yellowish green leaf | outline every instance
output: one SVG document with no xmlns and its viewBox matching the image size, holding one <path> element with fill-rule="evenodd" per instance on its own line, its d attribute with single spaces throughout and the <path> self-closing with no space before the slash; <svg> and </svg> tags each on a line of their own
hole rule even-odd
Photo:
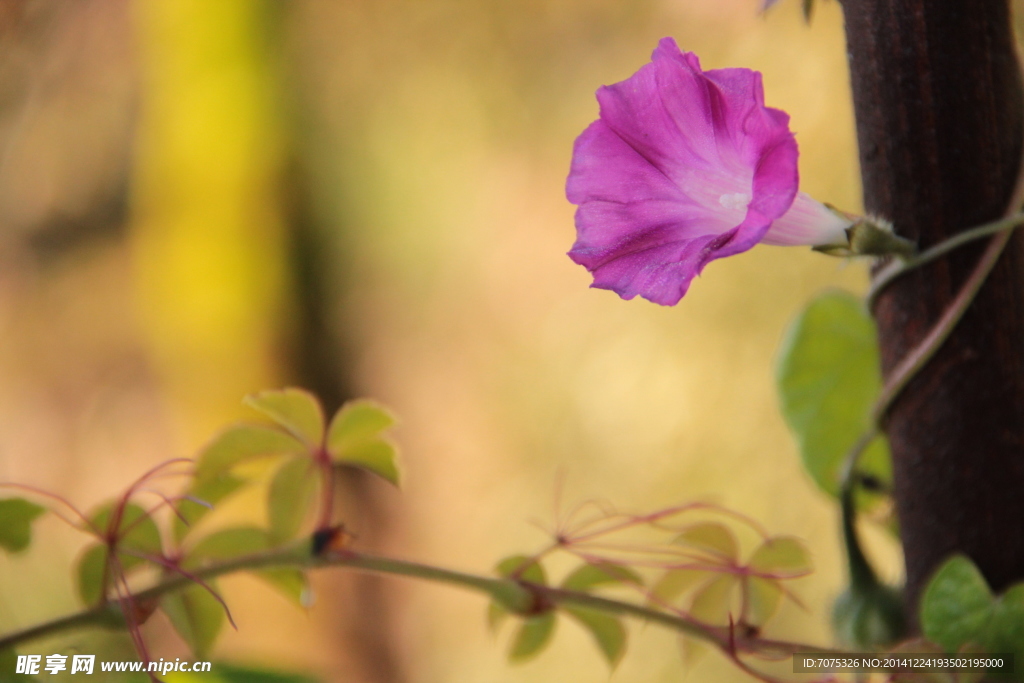
<svg viewBox="0 0 1024 683">
<path fill-rule="evenodd" d="M 155 522 L 143 508 L 137 504 L 130 502 L 122 507 L 120 501 L 112 501 L 97 507 L 89 517 L 91 526 L 105 535 L 113 534 L 117 539 L 117 548 L 122 551 L 134 551 L 138 554 L 160 555 L 162 551 L 162 542 L 160 532 Z M 111 529 L 115 516 L 119 517 L 115 529 Z"/>
<path fill-rule="evenodd" d="M 201 586 L 193 585 L 180 592 L 166 595 L 161 599 L 160 606 L 169 619 L 175 630 L 187 644 L 197 659 L 205 659 L 210 651 L 225 621 L 224 608 L 217 599 Z M 207 582 L 212 589 L 216 591 L 216 583 Z"/>
<path fill-rule="evenodd" d="M 368 441 L 378 438 L 380 434 L 394 425 L 396 421 L 391 412 L 382 405 L 367 399 L 359 399 L 345 403 L 332 419 L 328 432 L 327 443 L 328 449 L 342 457 L 347 450 Z"/>
<path fill-rule="evenodd" d="M 598 585 L 613 583 L 630 583 L 643 586 L 643 578 L 634 570 L 623 565 L 611 563 L 587 563 L 579 567 L 566 577 L 561 587 L 567 590 L 582 591 L 587 591 Z"/>
<path fill-rule="evenodd" d="M 400 472 L 397 462 L 397 449 L 384 432 L 395 424 L 395 418 L 384 406 L 369 400 L 361 399 L 346 403 L 335 415 L 328 430 L 327 449 L 332 459 L 339 464 L 367 469 L 397 486 L 400 479 Z"/>
<path fill-rule="evenodd" d="M 683 531 L 676 539 L 676 543 L 686 545 L 710 554 L 718 558 L 735 562 L 738 556 L 738 545 L 734 535 L 728 528 L 719 523 L 708 522 L 694 525 Z"/>
<path fill-rule="evenodd" d="M 300 440 L 311 449 L 319 449 L 323 443 L 325 422 L 321 406 L 317 398 L 309 392 L 299 388 L 287 388 L 280 390 L 269 390 L 247 396 L 245 400 L 246 404 L 263 413 Z"/>
<path fill-rule="evenodd" d="M 243 486 L 244 481 L 226 472 L 203 479 L 195 479 L 186 497 L 179 502 L 177 508 L 178 514 L 174 516 L 172 525 L 175 538 L 179 542 L 186 537 L 200 520 L 218 503 L 229 496 Z"/>
<path fill-rule="evenodd" d="M 683 664 L 686 669 L 690 669 L 700 662 L 709 651 L 709 646 L 703 641 L 696 638 L 682 636 L 679 640 L 680 654 Z"/>
<path fill-rule="evenodd" d="M 738 581 L 735 575 L 729 574 L 722 574 L 712 579 L 695 592 L 689 612 L 690 616 L 708 624 L 721 625 L 729 624 L 729 614 L 736 614 L 733 605 L 733 598 Z"/>
<path fill-rule="evenodd" d="M 396 486 L 400 485 L 400 472 L 397 461 L 397 450 L 393 443 L 383 439 L 364 442 L 345 451 L 343 456 L 332 456 L 336 464 L 344 466 L 356 467 L 370 471 Z"/>
<path fill-rule="evenodd" d="M 21 551 L 28 547 L 31 541 L 31 525 L 34 520 L 45 512 L 44 508 L 21 498 L 9 498 L 0 500 L 0 546 L 9 552 L 16 552 Z"/>
<path fill-rule="evenodd" d="M 87 607 L 98 604 L 104 596 L 105 588 L 107 584 L 107 547 L 102 545 L 91 545 L 83 552 L 77 563 L 77 586 L 79 596 Z"/>
<path fill-rule="evenodd" d="M 294 539 L 302 523 L 309 514 L 320 480 L 315 464 L 309 457 L 302 455 L 291 459 L 281 466 L 273 478 L 268 493 L 268 514 L 270 529 L 270 538 L 275 545 Z"/>
<path fill-rule="evenodd" d="M 202 483 L 227 472 L 240 463 L 256 458 L 299 454 L 309 450 L 298 438 L 278 427 L 263 425 L 240 424 L 231 427 L 221 433 L 208 445 L 204 448 L 197 461 L 196 479 Z"/>
<path fill-rule="evenodd" d="M 654 601 L 666 604 L 672 604 L 679 598 L 699 583 L 707 580 L 713 573 L 703 570 L 681 569 L 673 569 L 666 572 L 655 584 L 652 590 L 653 597 L 657 599 Z"/>
<path fill-rule="evenodd" d="M 492 634 L 497 633 L 501 626 L 506 620 L 510 613 L 504 606 L 495 600 L 491 600 L 488 605 L 487 620 L 488 628 Z"/>
<path fill-rule="evenodd" d="M 539 654 L 550 641 L 553 634 L 556 621 L 554 612 L 547 612 L 541 615 L 524 619 L 513 641 L 509 654 L 510 662 L 523 662 Z"/>
<path fill-rule="evenodd" d="M 787 578 L 805 575 L 811 571 L 810 556 L 803 542 L 792 536 L 778 536 L 766 540 L 755 550 L 748 563 L 749 568 L 760 573 L 769 574 L 779 578 Z"/>
<path fill-rule="evenodd" d="M 496 573 L 505 578 L 513 578 L 538 584 L 547 585 L 546 574 L 542 565 L 533 558 L 525 555 L 514 555 L 501 560 L 496 567 Z"/>
<path fill-rule="evenodd" d="M 297 569 L 283 567 L 257 571 L 253 573 L 271 585 L 281 594 L 300 607 L 307 608 L 311 606 L 312 600 L 308 579 L 305 573 Z"/>
<path fill-rule="evenodd" d="M 756 577 L 746 577 L 747 612 L 746 619 L 748 623 L 758 626 L 764 625 L 775 613 L 781 603 L 784 593 L 778 581 Z"/>
<path fill-rule="evenodd" d="M 612 667 L 617 665 L 625 651 L 627 636 L 627 632 L 620 619 L 603 611 L 574 606 L 568 606 L 564 608 L 565 612 L 573 617 L 587 630 L 591 633 L 603 655 Z"/>
<path fill-rule="evenodd" d="M 217 531 L 199 540 L 196 544 L 187 554 L 190 563 L 200 563 L 204 560 L 224 560 L 252 554 L 268 549 L 270 545 L 269 535 L 266 530 L 253 527 L 240 527 Z"/>
</svg>

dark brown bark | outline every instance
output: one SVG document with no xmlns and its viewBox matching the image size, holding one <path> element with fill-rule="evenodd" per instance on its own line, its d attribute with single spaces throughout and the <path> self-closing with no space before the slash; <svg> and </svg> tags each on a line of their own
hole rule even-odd
<svg viewBox="0 0 1024 683">
<path fill-rule="evenodd" d="M 971 226 L 999 217 L 1006 209 L 1015 183 L 1022 151 L 1022 94 L 1007 0 L 843 0 L 866 209 L 893 221 L 899 233 L 927 247 Z M 928 576 L 950 554 L 960 552 L 972 557 L 996 591 L 1024 577 L 1024 231 L 1018 231 L 963 320 L 936 357 L 912 382 L 890 410 L 887 426 L 893 453 L 896 503 L 906 558 L 908 602 L 914 610 Z M 984 246 L 979 242 L 898 281 L 880 297 L 873 312 L 879 325 L 883 370 L 886 375 L 922 339 L 974 267 Z"/>
</svg>

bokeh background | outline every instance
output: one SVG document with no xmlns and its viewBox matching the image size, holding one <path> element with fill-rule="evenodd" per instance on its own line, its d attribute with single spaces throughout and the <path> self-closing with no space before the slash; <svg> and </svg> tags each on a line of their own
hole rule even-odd
<svg viewBox="0 0 1024 683">
<path fill-rule="evenodd" d="M 637 512 L 697 499 L 716 502 L 751 515 L 773 532 L 800 535 L 813 550 L 816 572 L 795 586 L 806 607 L 786 606 L 768 633 L 822 644 L 830 639 L 827 611 L 843 580 L 835 507 L 804 474 L 774 397 L 773 360 L 787 323 L 813 293 L 827 286 L 863 291 L 865 268 L 796 249 L 764 247 L 710 266 L 678 307 L 666 308 L 588 288 L 590 277 L 564 255 L 574 239 L 572 211 L 562 192 L 574 138 L 596 115 L 595 88 L 630 76 L 664 35 L 699 54 L 705 67 L 746 66 L 763 71 L 768 104 L 788 110 L 801 148 L 802 190 L 851 211 L 861 208 L 840 7 L 823 0 L 808 27 L 795 0 L 783 0 L 765 16 L 752 0 L 3 0 L 0 16 L 0 478 L 57 491 L 85 509 L 105 500 L 157 461 L 193 454 L 225 423 L 250 416 L 239 402 L 251 390 L 306 385 L 333 407 L 351 396 L 374 396 L 397 411 L 407 482 L 401 494 L 353 476 L 345 515 L 363 547 L 471 571 L 488 571 L 503 555 L 537 549 L 546 538 L 530 521 L 554 519 L 558 486 L 563 504 L 596 497 Z M 505 663 L 506 638 L 487 633 L 483 598 L 447 587 L 334 573 L 316 575 L 314 607 L 304 612 L 246 576 L 223 582 L 240 630 L 223 633 L 214 657 L 356 683 L 747 680 L 714 653 L 684 667 L 674 635 L 632 623 L 630 652 L 611 674 L 584 632 L 564 621 L 549 651 L 524 666 Z M 38 525 L 40 541 L 24 556 L 0 556 L 0 632 L 78 608 L 68 569 L 85 539 L 50 517 Z M 166 622 L 157 616 L 144 629 L 156 657 L 188 656 Z M 898 551 L 883 532 L 867 528 L 872 551 L 895 581 Z M 128 652 L 123 641 L 93 633 L 97 648 Z M 255 514 L 256 501 L 241 501 L 235 515 Z"/>
</svg>

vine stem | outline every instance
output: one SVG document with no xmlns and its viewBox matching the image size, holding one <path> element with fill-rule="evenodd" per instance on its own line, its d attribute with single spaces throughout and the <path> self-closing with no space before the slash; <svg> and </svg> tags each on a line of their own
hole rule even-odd
<svg viewBox="0 0 1024 683">
<path fill-rule="evenodd" d="M 893 370 L 872 410 L 870 427 L 861 436 L 848 453 L 841 474 L 841 489 L 844 495 L 852 492 L 853 478 L 860 456 L 877 434 L 881 432 L 886 413 L 901 392 L 942 346 L 964 315 L 1001 255 L 1012 235 L 1012 229 L 1024 222 L 1024 214 L 1016 214 L 1010 218 L 981 226 L 961 234 L 966 235 L 983 229 L 987 231 L 964 240 L 951 239 L 921 254 L 917 259 L 902 264 L 902 268 L 887 279 L 883 286 L 908 270 L 919 266 L 969 241 L 985 234 L 995 234 L 970 276 L 938 321 L 924 338 Z M 876 293 L 881 291 L 881 287 L 875 287 L 871 292 Z M 1000 225 L 998 232 L 993 229 L 994 225 Z M 956 241 L 951 247 L 946 244 Z M 869 303 L 873 294 L 869 292 Z M 938 251 L 933 255 L 928 255 L 933 251 Z"/>
<path fill-rule="evenodd" d="M 311 568 L 338 567 L 383 574 L 405 576 L 470 588 L 487 594 L 504 604 L 516 607 L 527 615 L 531 606 L 539 603 L 571 605 L 642 619 L 711 643 L 722 649 L 734 648 L 785 655 L 800 652 L 843 654 L 842 651 L 799 643 L 765 639 L 732 633 L 727 628 L 708 625 L 685 615 L 671 613 L 634 603 L 612 599 L 584 592 L 567 590 L 521 581 L 477 575 L 414 562 L 344 550 L 313 555 L 310 542 L 302 542 L 290 546 L 236 558 L 210 565 L 194 572 L 193 577 L 205 580 L 232 573 L 278 567 Z M 0 651 L 34 640 L 73 629 L 93 626 L 123 628 L 123 619 L 115 603 L 108 602 L 0 637 Z M 173 576 L 133 595 L 136 604 L 152 604 L 163 596 L 183 589 L 192 584 L 192 577 Z"/>
<path fill-rule="evenodd" d="M 1024 223 L 1024 213 L 1017 213 L 998 220 L 983 224 L 957 234 L 906 260 L 895 260 L 877 272 L 866 297 L 868 308 L 873 307 L 878 295 L 894 281 L 911 270 L 918 268 L 964 245 L 976 240 L 1018 227 Z"/>
<path fill-rule="evenodd" d="M 886 414 L 902 391 L 939 350 L 960 321 L 998 261 L 1017 227 L 1024 225 L 1024 213 L 1019 211 L 1024 201 L 1024 159 L 1022 159 L 1016 183 L 1005 217 L 961 232 L 935 245 L 906 261 L 895 261 L 878 272 L 866 297 L 867 307 L 871 309 L 880 293 L 898 278 L 972 241 L 992 235 L 991 240 L 965 283 L 926 336 L 892 371 L 872 409 L 870 427 L 859 437 L 846 456 L 841 473 L 840 489 L 844 535 L 852 573 L 858 571 L 872 579 L 874 572 L 861 550 L 855 527 L 856 510 L 853 501 L 854 477 L 860 457 L 877 435 L 883 432 Z"/>
<path fill-rule="evenodd" d="M 874 408 L 872 418 L 877 425 L 883 422 L 886 413 L 903 389 L 937 352 L 962 318 L 997 262 L 1012 235 L 1010 228 L 1019 224 L 1022 220 L 1018 217 L 1016 223 L 1006 226 L 992 238 L 977 265 L 954 299 L 928 334 L 892 371 Z"/>
<path fill-rule="evenodd" d="M 859 458 L 874 436 L 884 430 L 884 417 L 901 392 L 941 347 L 960 321 L 994 267 L 1012 236 L 1014 229 L 1024 224 L 1024 214 L 1020 211 L 1024 200 L 1024 157 L 1022 157 L 1016 183 L 1004 217 L 961 232 L 935 245 L 906 261 L 893 263 L 877 272 L 866 299 L 869 310 L 881 292 L 894 281 L 911 270 L 918 268 L 972 241 L 991 235 L 993 236 L 967 281 L 927 335 L 893 370 L 872 410 L 872 424 L 850 451 L 843 468 L 841 484 L 844 492 L 850 488 Z"/>
</svg>

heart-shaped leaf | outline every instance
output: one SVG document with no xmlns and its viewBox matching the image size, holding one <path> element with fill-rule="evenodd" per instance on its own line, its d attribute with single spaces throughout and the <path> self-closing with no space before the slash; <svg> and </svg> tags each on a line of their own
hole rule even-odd
<svg viewBox="0 0 1024 683">
<path fill-rule="evenodd" d="M 9 552 L 17 552 L 26 549 L 31 541 L 31 525 L 34 520 L 45 512 L 45 508 L 20 498 L 8 498 L 0 500 L 0 546 Z"/>
</svg>

